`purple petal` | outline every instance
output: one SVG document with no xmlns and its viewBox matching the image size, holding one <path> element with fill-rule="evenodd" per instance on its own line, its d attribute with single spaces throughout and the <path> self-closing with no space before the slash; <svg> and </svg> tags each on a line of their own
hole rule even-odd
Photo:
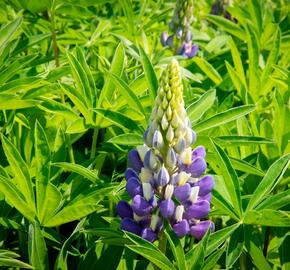
<svg viewBox="0 0 290 270">
<path fill-rule="evenodd" d="M 138 173 L 142 172 L 141 171 L 142 166 L 143 168 L 143 164 L 141 160 L 137 150 L 135 149 L 133 149 L 129 151 L 128 156 L 129 163 L 131 168 Z"/>
<path fill-rule="evenodd" d="M 143 196 L 143 192 L 142 187 L 140 182 L 137 178 L 133 177 L 132 177 L 127 181 L 126 188 L 126 189 L 128 193 L 132 198 L 137 195 L 139 194 L 139 195 Z"/>
<path fill-rule="evenodd" d="M 157 240 L 157 234 L 153 232 L 150 228 L 147 228 L 143 229 L 143 230 L 141 234 L 142 238 L 143 238 L 151 242 L 155 242 L 153 241 Z"/>
<path fill-rule="evenodd" d="M 116 208 L 117 210 L 118 215 L 123 219 L 124 218 L 129 218 L 133 219 L 133 211 L 131 207 L 126 201 L 123 200 L 119 202 Z"/>
<path fill-rule="evenodd" d="M 214 223 L 212 221 L 206 220 L 208 221 L 202 221 L 195 225 L 191 226 L 190 230 L 190 234 L 198 240 L 201 240 L 207 231 L 209 227 L 212 233 L 214 230 Z"/>
<path fill-rule="evenodd" d="M 212 195 L 213 194 L 209 193 L 204 196 L 200 196 L 199 199 L 201 200 L 205 200 L 209 202 L 210 204 L 212 196 Z"/>
<path fill-rule="evenodd" d="M 132 204 L 132 208 L 135 213 L 139 216 L 142 216 L 149 215 L 152 209 L 152 207 L 142 196 L 138 195 L 136 195 L 133 199 Z"/>
<path fill-rule="evenodd" d="M 192 160 L 198 157 L 205 158 L 206 154 L 206 150 L 205 150 L 204 146 L 197 146 L 192 152 Z"/>
<path fill-rule="evenodd" d="M 177 186 L 174 191 L 174 194 L 177 199 L 182 202 L 186 201 L 189 197 L 191 193 L 191 186 L 187 183 L 182 186 Z"/>
<path fill-rule="evenodd" d="M 210 204 L 208 201 L 204 200 L 200 200 L 198 201 L 187 208 L 185 214 L 188 219 L 192 219 L 192 218 L 196 219 L 200 219 L 205 218 L 208 214 L 210 210 Z"/>
<path fill-rule="evenodd" d="M 190 49 L 185 51 L 186 56 L 189 58 L 190 58 L 194 57 L 197 53 L 199 48 L 198 49 L 198 45 L 195 44 L 194 43 Z"/>
<path fill-rule="evenodd" d="M 167 47 L 168 45 L 172 50 L 173 46 L 173 35 L 170 35 L 167 40 L 166 43 Z"/>
<path fill-rule="evenodd" d="M 166 42 L 168 38 L 168 34 L 165 30 L 161 35 L 160 37 L 160 41 L 162 45 L 162 46 L 166 46 L 167 45 Z"/>
<path fill-rule="evenodd" d="M 175 205 L 173 201 L 171 200 L 173 199 L 166 199 L 168 200 L 164 200 L 160 202 L 159 206 L 161 215 L 165 218 L 167 218 L 171 217 L 174 213 L 175 209 Z"/>
<path fill-rule="evenodd" d="M 205 171 L 207 167 L 207 165 L 204 159 L 200 157 L 197 157 L 197 158 L 193 160 L 191 164 L 190 164 L 186 170 L 189 173 L 191 173 L 192 177 L 197 178 L 201 176 Z"/>
<path fill-rule="evenodd" d="M 127 168 L 125 172 L 125 178 L 127 182 L 130 178 L 134 177 L 138 179 L 139 179 L 138 174 L 131 168 Z"/>
<path fill-rule="evenodd" d="M 206 175 L 206 176 L 199 180 L 195 185 L 200 187 L 199 192 L 199 196 L 204 196 L 211 192 L 214 186 L 214 180 L 212 176 L 210 175 Z"/>
<path fill-rule="evenodd" d="M 143 228 L 150 226 L 151 218 L 149 215 L 147 216 L 145 216 L 139 221 L 139 225 Z"/>
<path fill-rule="evenodd" d="M 133 220 L 129 218 L 124 218 L 121 222 L 120 229 L 121 227 L 121 230 L 127 231 L 135 234 L 141 236 L 142 229 L 138 224 L 138 223 Z"/>
<path fill-rule="evenodd" d="M 180 238 L 184 237 L 189 231 L 189 225 L 187 220 L 183 219 L 183 220 L 173 225 L 173 229 L 177 236 Z"/>
</svg>

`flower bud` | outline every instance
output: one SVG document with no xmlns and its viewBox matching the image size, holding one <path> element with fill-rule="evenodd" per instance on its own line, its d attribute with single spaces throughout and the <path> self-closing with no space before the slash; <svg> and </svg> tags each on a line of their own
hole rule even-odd
<svg viewBox="0 0 290 270">
<path fill-rule="evenodd" d="M 167 184 L 166 189 L 165 187 L 165 191 L 164 198 L 166 199 L 170 199 L 172 197 L 174 190 L 174 186 L 171 184 Z"/>
<path fill-rule="evenodd" d="M 160 131 L 158 130 L 157 129 L 154 133 L 152 143 L 153 147 L 159 150 L 163 148 L 164 144 L 163 137 Z"/>
<path fill-rule="evenodd" d="M 163 187 L 164 186 L 168 183 L 170 178 L 169 174 L 167 170 L 164 166 L 163 164 L 158 174 L 157 179 L 157 186 Z"/>
</svg>

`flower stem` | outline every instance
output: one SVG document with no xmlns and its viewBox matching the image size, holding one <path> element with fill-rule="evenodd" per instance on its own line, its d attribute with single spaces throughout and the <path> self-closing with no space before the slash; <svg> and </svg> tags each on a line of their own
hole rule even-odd
<svg viewBox="0 0 290 270">
<path fill-rule="evenodd" d="M 166 250 L 167 240 L 166 236 L 164 232 L 164 231 L 163 229 L 160 233 L 159 248 L 163 254 L 166 254 Z"/>
<path fill-rule="evenodd" d="M 93 159 L 95 157 L 96 153 L 96 146 L 97 144 L 98 130 L 99 132 L 98 128 L 94 128 L 93 137 L 93 139 L 91 149 L 91 153 L 90 158 Z"/>
</svg>

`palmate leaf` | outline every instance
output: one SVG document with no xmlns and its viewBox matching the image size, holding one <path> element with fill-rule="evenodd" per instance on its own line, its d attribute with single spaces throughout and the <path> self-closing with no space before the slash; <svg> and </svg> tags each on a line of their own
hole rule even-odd
<svg viewBox="0 0 290 270">
<path fill-rule="evenodd" d="M 282 177 L 288 166 L 290 157 L 290 154 L 284 156 L 279 159 L 273 164 L 271 166 L 268 170 L 264 177 L 254 192 L 248 204 L 246 211 L 247 212 L 254 209 L 256 206 L 264 200 L 266 195 L 270 193 L 273 189 L 279 182 L 279 181 Z"/>
<path fill-rule="evenodd" d="M 277 210 L 283 207 L 288 205 L 290 201 L 290 189 L 289 189 L 279 193 L 278 194 L 270 195 L 261 203 L 256 207 L 256 210 L 267 209 Z"/>
<path fill-rule="evenodd" d="M 80 194 L 61 209 L 53 216 L 44 223 L 44 226 L 49 227 L 53 227 L 73 221 L 78 220 L 88 215 L 93 212 L 103 208 L 103 206 L 99 205 L 100 201 L 112 191 L 114 187 L 112 184 L 111 186 L 104 188 L 99 188 L 95 190 L 85 192 Z"/>
<path fill-rule="evenodd" d="M 176 269 L 169 259 L 155 246 L 146 240 L 134 234 L 127 232 L 125 232 L 126 237 L 134 243 L 132 244 L 126 245 L 127 248 L 149 260 L 151 262 L 163 270 L 171 270 Z"/>
<path fill-rule="evenodd" d="M 20 154 L 16 148 L 5 136 L 1 136 L 2 146 L 3 144 L 3 149 L 8 161 L 11 168 L 11 171 L 13 171 L 15 183 L 19 190 L 20 190 L 24 197 L 26 202 L 34 213 L 35 209 L 34 194 L 32 184 L 28 167 L 22 158 Z"/>
</svg>

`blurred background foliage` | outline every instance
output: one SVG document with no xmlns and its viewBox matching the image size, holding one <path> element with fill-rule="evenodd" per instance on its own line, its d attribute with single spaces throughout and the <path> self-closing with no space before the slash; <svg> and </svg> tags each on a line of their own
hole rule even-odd
<svg viewBox="0 0 290 270">
<path fill-rule="evenodd" d="M 289 73 L 290 53 L 289 1 L 277 0 L 232 1 L 221 3 L 225 9 L 212 14 L 218 1 L 194 1 L 193 39 L 200 49 L 197 56 L 190 60 L 174 55 L 160 44 L 159 39 L 173 15 L 174 1 L 96 0 L 49 0 L 37 1 L 5 0 L 0 2 L 0 131 L 1 135 L 0 158 L 0 266 L 46 269 L 153 269 L 153 263 L 164 269 L 180 267 L 175 247 L 168 245 L 166 253 L 168 266 L 161 264 L 164 255 L 142 240 L 120 232 L 114 206 L 122 198 L 126 198 L 124 174 L 128 150 L 142 142 L 142 137 L 152 108 L 161 70 L 174 57 L 178 59 L 182 69 L 186 108 L 198 137 L 197 144 L 203 144 L 207 149 L 208 172 L 215 175 L 216 186 L 213 195 L 213 210 L 210 214 L 216 225 L 216 232 L 200 243 L 193 243 L 187 238 L 180 242 L 186 254 L 180 256 L 190 262 L 188 269 L 288 269 L 290 264 L 289 247 L 290 208 L 289 175 Z M 148 245 L 146 251 L 139 249 Z"/>
</svg>

